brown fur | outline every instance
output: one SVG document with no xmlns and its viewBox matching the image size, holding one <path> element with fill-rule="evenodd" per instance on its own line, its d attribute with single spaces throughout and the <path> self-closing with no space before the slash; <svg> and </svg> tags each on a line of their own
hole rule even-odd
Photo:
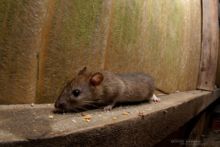
<svg viewBox="0 0 220 147">
<path fill-rule="evenodd" d="M 88 72 L 86 68 L 83 68 L 78 74 L 72 81 L 65 86 L 61 94 L 55 103 L 55 108 L 66 111 L 73 111 L 81 109 L 86 109 L 88 106 L 105 105 L 108 107 L 104 107 L 108 110 L 112 108 L 116 103 L 131 102 L 138 102 L 148 100 L 152 97 L 155 88 L 153 79 L 149 76 L 145 74 L 141 73 L 114 74 L 114 73 L 106 71 L 98 72 L 94 73 Z M 72 90 L 77 89 L 81 91 L 80 95 L 76 97 L 72 94 Z"/>
</svg>

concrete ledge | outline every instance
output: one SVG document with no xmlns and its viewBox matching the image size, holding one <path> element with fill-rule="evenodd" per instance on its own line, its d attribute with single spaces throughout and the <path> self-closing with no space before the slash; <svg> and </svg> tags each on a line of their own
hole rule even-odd
<svg viewBox="0 0 220 147">
<path fill-rule="evenodd" d="M 30 106 L 32 105 L 4 105 L 0 106 L 0 146 L 13 146 L 17 145 L 26 146 L 45 146 L 49 147 L 62 146 L 106 146 L 152 146 L 160 141 L 183 125 L 214 101 L 220 96 L 220 90 L 209 92 L 196 90 L 194 91 L 175 93 L 167 96 L 161 96 L 162 101 L 158 104 L 150 103 L 144 103 L 135 105 L 118 107 L 109 112 L 103 112 L 101 109 L 84 112 L 83 117 L 81 113 L 63 114 L 53 114 L 53 105 L 47 104 Z"/>
</svg>

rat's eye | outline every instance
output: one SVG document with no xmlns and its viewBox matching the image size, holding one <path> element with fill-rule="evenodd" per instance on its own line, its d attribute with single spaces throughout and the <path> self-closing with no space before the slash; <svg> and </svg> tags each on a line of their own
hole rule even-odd
<svg viewBox="0 0 220 147">
<path fill-rule="evenodd" d="M 75 95 L 73 96 L 78 97 L 80 95 L 81 91 L 78 89 L 76 89 L 72 91 L 72 95 Z"/>
</svg>

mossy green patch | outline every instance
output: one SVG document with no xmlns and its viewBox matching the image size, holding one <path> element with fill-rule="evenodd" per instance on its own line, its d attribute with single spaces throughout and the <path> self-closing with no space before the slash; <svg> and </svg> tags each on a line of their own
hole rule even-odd
<svg viewBox="0 0 220 147">
<path fill-rule="evenodd" d="M 142 9 L 143 0 L 138 0 L 126 1 L 123 0 L 119 1 L 115 1 L 114 9 L 114 13 L 113 17 L 114 19 L 112 31 L 113 32 L 112 36 L 113 40 L 112 39 L 112 44 L 116 45 L 115 47 L 119 49 L 122 48 L 128 48 L 128 46 L 134 46 L 134 45 L 137 41 L 138 36 L 139 32 L 140 32 L 138 27 L 139 25 Z"/>
<path fill-rule="evenodd" d="M 76 48 L 84 48 L 89 47 L 90 44 L 94 33 L 98 24 L 99 16 L 101 13 L 102 0 L 74 0 L 72 1 L 68 1 L 70 2 L 63 7 L 65 7 L 62 13 L 64 13 L 62 19 L 62 24 L 63 22 L 62 28 L 61 39 L 65 39 L 64 40 L 60 42 L 64 42 L 63 46 L 68 45 L 65 43 L 73 41 L 74 43 L 75 44 L 71 44 Z"/>
<path fill-rule="evenodd" d="M 201 16 L 199 12 L 201 7 L 198 5 L 200 1 L 169 0 L 149 0 L 145 1 L 139 0 L 140 1 L 132 0 L 120 0 L 114 1 L 113 22 L 111 28 L 112 34 L 107 52 L 106 60 L 107 64 L 106 68 L 115 71 L 143 71 L 152 74 L 155 78 L 158 85 L 170 92 L 181 89 L 192 89 L 196 87 L 198 72 L 198 68 L 194 68 L 198 65 L 199 61 L 200 43 L 201 28 L 200 23 Z M 196 55 L 196 60 L 192 63 L 185 60 L 194 58 Z M 194 75 L 190 75 L 185 71 L 193 71 Z M 181 81 L 191 81 L 193 84 L 184 83 Z M 194 30 L 191 26 L 199 26 Z M 194 55 L 191 54 L 192 51 Z M 192 20 L 194 21 L 187 21 Z"/>
<path fill-rule="evenodd" d="M 60 0 L 56 0 L 55 4 L 54 13 L 52 17 L 52 23 L 48 37 L 48 41 L 47 48 L 44 49 L 45 58 L 45 62 L 40 65 L 42 70 L 40 72 L 42 76 L 39 78 L 42 85 L 41 89 L 38 93 L 38 102 L 44 102 L 53 101 L 57 97 L 65 82 L 71 79 L 78 70 L 80 68 L 83 66 L 88 66 L 99 67 L 96 61 L 100 59 L 102 63 L 101 55 L 98 51 L 102 52 L 102 48 L 96 49 L 96 44 L 100 43 L 96 40 L 98 35 L 104 35 L 97 33 L 98 28 L 100 24 L 103 7 L 103 0 L 66 0 L 68 1 Z M 50 76 L 53 75 L 53 78 Z"/>
</svg>

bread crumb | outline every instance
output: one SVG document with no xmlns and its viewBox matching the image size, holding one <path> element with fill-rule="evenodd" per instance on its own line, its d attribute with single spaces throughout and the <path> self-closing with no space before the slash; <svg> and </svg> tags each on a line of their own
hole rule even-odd
<svg viewBox="0 0 220 147">
<path fill-rule="evenodd" d="M 91 119 L 92 117 L 92 116 L 88 114 L 82 117 L 85 119 Z"/>
<path fill-rule="evenodd" d="M 49 115 L 49 118 L 52 119 L 55 117 L 53 115 Z"/>
<path fill-rule="evenodd" d="M 123 115 L 128 115 L 129 113 L 130 112 L 126 112 L 126 111 L 121 114 Z"/>
<path fill-rule="evenodd" d="M 118 118 L 116 117 L 111 118 L 114 120 L 115 120 Z"/>
<path fill-rule="evenodd" d="M 92 116 L 89 114 L 84 114 L 83 116 L 82 114 L 84 121 L 89 122 L 91 121 Z"/>
<path fill-rule="evenodd" d="M 74 119 L 72 119 L 72 122 L 76 123 L 78 122 Z"/>
<path fill-rule="evenodd" d="M 86 122 L 90 122 L 92 120 L 90 119 L 85 119 Z"/>
</svg>

